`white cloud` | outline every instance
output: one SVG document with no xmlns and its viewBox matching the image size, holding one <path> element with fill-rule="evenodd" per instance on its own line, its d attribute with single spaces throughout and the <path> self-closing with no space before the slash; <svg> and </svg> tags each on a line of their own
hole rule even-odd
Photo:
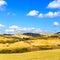
<svg viewBox="0 0 60 60">
<path fill-rule="evenodd" d="M 8 28 L 14 30 L 15 33 L 29 33 L 27 32 L 34 33 L 42 33 L 42 30 L 39 28 L 29 28 L 21 27 L 14 25 L 12 26 L 11 26 Z"/>
<path fill-rule="evenodd" d="M 0 6 L 7 5 L 7 2 L 3 0 L 0 0 Z"/>
<path fill-rule="evenodd" d="M 6 27 L 2 24 L 0 24 L 0 29 L 4 27 Z"/>
<path fill-rule="evenodd" d="M 17 28 L 17 30 L 13 29 L 6 29 L 5 32 L 7 34 L 12 34 L 23 33 L 42 33 L 42 30 L 38 28 L 22 28 L 18 30 Z"/>
<path fill-rule="evenodd" d="M 60 0 L 55 0 L 53 1 L 48 4 L 48 8 L 60 8 Z"/>
<path fill-rule="evenodd" d="M 53 25 L 55 26 L 59 26 L 59 23 L 58 22 L 54 22 Z"/>
<path fill-rule="evenodd" d="M 51 18 L 60 17 L 60 11 L 52 12 L 51 11 L 46 13 L 39 13 L 39 11 L 33 10 L 31 11 L 26 15 L 29 16 L 33 16 L 34 17 L 35 16 L 41 18 L 48 18 L 46 17 Z"/>
<path fill-rule="evenodd" d="M 11 29 L 17 29 L 15 30 L 20 29 L 20 27 L 15 25 L 8 27 Z"/>
<path fill-rule="evenodd" d="M 42 13 L 43 14 L 40 13 L 38 17 L 41 18 L 50 17 L 48 18 L 60 17 L 60 12 L 49 12 L 44 14 Z"/>
<path fill-rule="evenodd" d="M 45 15 L 48 17 L 52 17 L 51 18 L 60 16 L 60 12 L 49 12 Z"/>
<path fill-rule="evenodd" d="M 41 18 L 45 17 L 44 16 L 41 12 L 38 17 Z"/>
<path fill-rule="evenodd" d="M 27 15 L 28 16 L 37 16 L 39 12 L 40 11 L 34 10 L 30 11 Z"/>
<path fill-rule="evenodd" d="M 27 32 L 32 33 L 42 33 L 42 30 L 38 28 L 21 28 L 18 30 L 16 30 L 22 33 L 29 33 Z"/>
<path fill-rule="evenodd" d="M 12 29 L 6 29 L 5 32 L 7 34 L 14 34 L 14 30 Z"/>
<path fill-rule="evenodd" d="M 8 3 L 4 0 L 0 0 L 0 10 L 5 10 L 5 8 L 7 4 Z"/>
</svg>

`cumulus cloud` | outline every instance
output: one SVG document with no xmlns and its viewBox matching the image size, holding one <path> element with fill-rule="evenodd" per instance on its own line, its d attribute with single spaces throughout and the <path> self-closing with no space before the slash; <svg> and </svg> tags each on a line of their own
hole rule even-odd
<svg viewBox="0 0 60 60">
<path fill-rule="evenodd" d="M 8 27 L 11 29 L 17 29 L 15 30 L 20 29 L 20 27 L 15 25 Z"/>
<path fill-rule="evenodd" d="M 53 1 L 48 4 L 48 8 L 60 8 L 60 0 L 55 0 Z"/>
<path fill-rule="evenodd" d="M 7 2 L 3 0 L 0 0 L 0 6 L 7 5 Z"/>
<path fill-rule="evenodd" d="M 39 12 L 40 11 L 34 10 L 30 11 L 27 15 L 28 16 L 37 16 Z"/>
<path fill-rule="evenodd" d="M 43 18 L 44 16 L 45 15 L 41 13 L 37 16 L 40 18 Z"/>
<path fill-rule="evenodd" d="M 12 26 L 10 26 L 9 29 L 15 30 L 12 32 L 19 33 L 42 33 L 42 30 L 39 28 L 29 28 L 21 27 L 14 25 Z"/>
<path fill-rule="evenodd" d="M 45 15 L 48 17 L 53 17 L 51 18 L 56 17 L 60 16 L 60 12 L 49 12 Z"/>
<path fill-rule="evenodd" d="M 0 10 L 4 10 L 7 4 L 8 3 L 4 0 L 0 0 Z"/>
<path fill-rule="evenodd" d="M 58 22 L 54 22 L 53 25 L 55 26 L 59 26 L 59 23 Z"/>
<path fill-rule="evenodd" d="M 34 17 L 35 16 L 41 18 L 48 18 L 46 17 L 51 18 L 60 17 L 60 11 L 52 12 L 51 11 L 46 13 L 39 13 L 39 11 L 35 10 L 30 11 L 27 15 L 28 16 L 33 16 Z"/>
<path fill-rule="evenodd" d="M 42 33 L 42 30 L 39 28 L 23 28 L 19 30 L 20 32 L 25 33 Z"/>
<path fill-rule="evenodd" d="M 40 13 L 38 16 L 39 18 L 50 17 L 48 18 L 60 17 L 60 12 L 50 12 L 43 14 L 44 13 Z"/>
<path fill-rule="evenodd" d="M 14 34 L 16 32 L 12 29 L 6 29 L 5 32 L 7 34 Z"/>
<path fill-rule="evenodd" d="M 6 27 L 2 24 L 0 24 L 0 29 L 4 27 Z"/>
</svg>

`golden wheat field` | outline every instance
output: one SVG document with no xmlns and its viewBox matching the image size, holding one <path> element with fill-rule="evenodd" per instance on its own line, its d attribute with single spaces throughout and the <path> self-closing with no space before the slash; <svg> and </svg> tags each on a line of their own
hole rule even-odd
<svg viewBox="0 0 60 60">
<path fill-rule="evenodd" d="M 7 35 L 1 35 L 0 38 L 0 60 L 60 60 L 60 35 L 55 35 L 51 34 L 53 35 L 49 34 L 50 35 L 46 34 L 42 35 L 42 37 L 38 36 L 37 37 L 33 36 L 22 35 L 16 34 L 18 35 L 7 36 L 9 35 L 5 36 Z"/>
<path fill-rule="evenodd" d="M 60 60 L 60 49 L 56 49 L 58 50 L 52 50 L 42 51 L 38 51 L 25 53 L 20 53 L 8 54 L 0 54 L 0 60 Z"/>
</svg>

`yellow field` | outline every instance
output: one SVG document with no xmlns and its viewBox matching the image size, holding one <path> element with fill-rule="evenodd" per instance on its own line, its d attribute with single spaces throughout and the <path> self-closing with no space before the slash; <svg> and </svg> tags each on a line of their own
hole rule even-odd
<svg viewBox="0 0 60 60">
<path fill-rule="evenodd" d="M 52 34 L 47 35 L 49 34 L 43 35 L 42 37 L 38 36 L 40 37 L 27 36 L 18 34 L 17 35 L 9 36 L 1 35 L 0 38 L 0 60 L 60 60 L 60 35 L 52 35 L 54 34 L 50 35 Z M 26 53 L 23 53 L 24 52 Z M 7 54 L 8 53 L 10 54 Z"/>
<path fill-rule="evenodd" d="M 0 54 L 0 60 L 60 60 L 60 50 L 48 50 L 46 51 L 37 51 L 33 52 L 23 53 L 11 54 Z"/>
<path fill-rule="evenodd" d="M 37 51 L 42 50 L 55 49 L 60 49 L 60 35 L 58 34 L 45 34 L 36 36 L 36 37 L 32 35 L 32 36 L 21 34 L 16 34 L 12 35 L 0 35 L 0 53 L 15 53 L 26 52 L 31 51 L 35 51 L 39 50 Z"/>
</svg>

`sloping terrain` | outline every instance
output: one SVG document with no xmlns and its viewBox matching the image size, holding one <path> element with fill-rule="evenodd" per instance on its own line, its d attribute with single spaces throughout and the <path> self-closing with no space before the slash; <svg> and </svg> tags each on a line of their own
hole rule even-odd
<svg viewBox="0 0 60 60">
<path fill-rule="evenodd" d="M 30 33 L 32 34 L 28 33 L 29 34 L 24 33 L 26 34 L 12 34 L 14 35 L 6 34 L 0 35 L 0 53 L 20 53 L 33 51 L 46 50 L 56 49 L 60 49 L 60 35 L 58 34 L 42 34 L 38 35 L 40 34 L 36 34 Z"/>
<path fill-rule="evenodd" d="M 11 54 L 0 54 L 0 60 L 60 60 L 60 49 L 56 50 L 52 50 L 40 51 L 31 52 L 25 53 L 19 53 L 15 54 L 17 53 Z"/>
</svg>

